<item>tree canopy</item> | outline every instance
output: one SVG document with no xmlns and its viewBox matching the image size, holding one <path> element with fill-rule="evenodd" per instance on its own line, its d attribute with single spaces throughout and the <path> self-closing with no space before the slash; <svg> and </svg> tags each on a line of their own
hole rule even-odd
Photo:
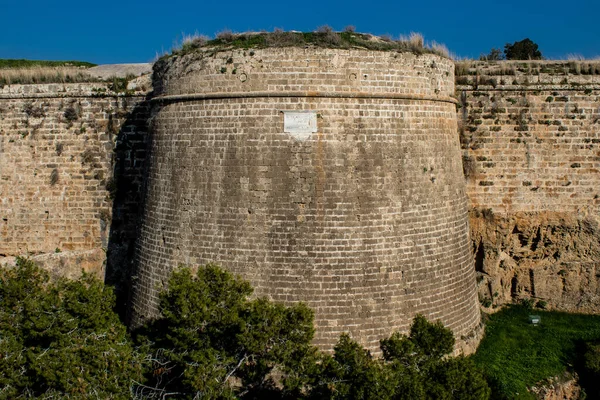
<svg viewBox="0 0 600 400">
<path fill-rule="evenodd" d="M 538 45 L 528 38 L 512 43 L 505 43 L 503 52 L 500 48 L 492 48 L 488 54 L 481 54 L 480 60 L 483 61 L 514 60 L 539 60 L 543 59 L 542 52 L 538 49 Z"/>
<path fill-rule="evenodd" d="M 507 60 L 542 60 L 542 52 L 538 49 L 538 45 L 532 41 L 528 38 L 524 39 L 513 43 L 514 44 L 507 43 L 504 47 L 504 55 Z"/>
<path fill-rule="evenodd" d="M 332 354 L 323 353 L 311 344 L 314 332 L 312 311 L 305 305 L 284 306 L 260 297 L 254 297 L 249 283 L 213 265 L 198 268 L 194 274 L 190 268 L 180 268 L 171 275 L 167 290 L 160 295 L 161 316 L 130 335 L 113 310 L 114 300 L 112 289 L 87 274 L 77 281 L 50 280 L 47 274 L 27 259 L 18 259 L 15 269 L 0 269 L 0 399 L 26 398 L 117 399 L 135 398 L 228 399 L 489 399 L 490 390 L 483 375 L 467 357 L 449 357 L 454 345 L 454 336 L 439 322 L 432 323 L 419 315 L 415 317 L 408 336 L 397 332 L 381 341 L 382 358 L 375 357 L 348 335 L 342 335 Z"/>
<path fill-rule="evenodd" d="M 62 279 L 50 282 L 48 275 L 31 261 L 19 257 L 15 269 L 0 269 L 0 399 L 31 398 L 58 398 L 87 399 L 92 398 L 127 399 L 132 382 L 142 378 L 142 355 L 135 350 L 124 325 L 113 310 L 115 299 L 111 288 L 89 275 L 85 275 L 77 281 Z"/>
<path fill-rule="evenodd" d="M 501 49 L 497 48 L 492 48 L 489 54 L 485 55 L 483 53 L 480 57 L 480 61 L 496 61 L 504 59 L 504 56 Z"/>
</svg>

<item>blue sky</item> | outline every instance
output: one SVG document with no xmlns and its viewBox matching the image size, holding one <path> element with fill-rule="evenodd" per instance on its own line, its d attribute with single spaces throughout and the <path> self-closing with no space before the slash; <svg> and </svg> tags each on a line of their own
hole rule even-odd
<svg viewBox="0 0 600 400">
<path fill-rule="evenodd" d="M 528 37 L 538 44 L 544 56 L 549 59 L 564 58 L 569 54 L 579 54 L 587 58 L 600 57 L 600 0 L 559 1 L 555 0 L 537 1 L 514 0 L 502 1 L 400 1 L 390 2 L 357 0 L 335 1 L 263 1 L 215 0 L 194 2 L 177 0 L 163 1 L 79 1 L 0 0 L 0 58 L 18 58 L 64 60 L 81 60 L 100 63 L 149 62 L 157 55 L 169 50 L 185 34 L 199 33 L 211 36 L 227 28 L 235 32 L 281 29 L 311 31 L 322 25 L 328 25 L 338 31 L 349 25 L 354 25 L 358 31 L 395 37 L 415 31 L 422 33 L 426 39 L 443 43 L 458 56 L 475 58 L 491 49 Z"/>
</svg>

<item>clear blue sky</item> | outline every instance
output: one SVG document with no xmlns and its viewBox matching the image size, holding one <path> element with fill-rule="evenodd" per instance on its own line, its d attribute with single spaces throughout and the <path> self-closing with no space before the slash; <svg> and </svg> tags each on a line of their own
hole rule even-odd
<svg viewBox="0 0 600 400">
<path fill-rule="evenodd" d="M 600 0 L 559 1 L 555 0 L 459 1 L 421 0 L 384 2 L 380 1 L 328 1 L 324 0 L 280 1 L 201 0 L 197 1 L 97 1 L 0 0 L 0 58 L 19 58 L 63 60 L 72 59 L 101 63 L 147 62 L 152 60 L 156 55 L 169 50 L 182 35 L 196 32 L 212 36 L 225 28 L 236 32 L 281 29 L 309 31 L 326 24 L 339 31 L 348 25 L 356 25 L 357 31 L 396 37 L 413 31 L 422 33 L 426 39 L 443 43 L 458 56 L 475 58 L 491 49 L 528 37 L 538 44 L 545 58 L 565 58 L 569 53 L 579 54 L 588 58 L 600 57 Z"/>
</svg>

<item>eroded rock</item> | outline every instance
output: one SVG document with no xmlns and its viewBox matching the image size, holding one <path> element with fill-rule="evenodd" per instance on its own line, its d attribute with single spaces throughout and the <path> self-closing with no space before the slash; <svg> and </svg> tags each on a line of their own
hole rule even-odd
<svg viewBox="0 0 600 400">
<path fill-rule="evenodd" d="M 494 215 L 490 211 L 484 212 L 473 210 L 470 214 L 470 224 L 475 256 L 475 262 L 478 278 L 478 293 L 484 306 L 495 306 L 523 299 L 531 298 L 541 306 L 560 310 L 582 312 L 600 312 L 600 244 L 599 239 L 600 231 L 597 217 L 591 215 L 583 216 L 557 212 L 517 213 L 506 215 Z"/>
</svg>

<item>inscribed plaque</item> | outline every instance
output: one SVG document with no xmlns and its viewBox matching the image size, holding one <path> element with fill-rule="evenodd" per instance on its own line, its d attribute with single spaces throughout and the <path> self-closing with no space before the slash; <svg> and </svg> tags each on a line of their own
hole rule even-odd
<svg viewBox="0 0 600 400">
<path fill-rule="evenodd" d="M 289 133 L 295 138 L 301 140 L 307 139 L 311 133 L 317 132 L 317 116 L 316 112 L 310 111 L 284 111 L 284 132 Z"/>
</svg>

